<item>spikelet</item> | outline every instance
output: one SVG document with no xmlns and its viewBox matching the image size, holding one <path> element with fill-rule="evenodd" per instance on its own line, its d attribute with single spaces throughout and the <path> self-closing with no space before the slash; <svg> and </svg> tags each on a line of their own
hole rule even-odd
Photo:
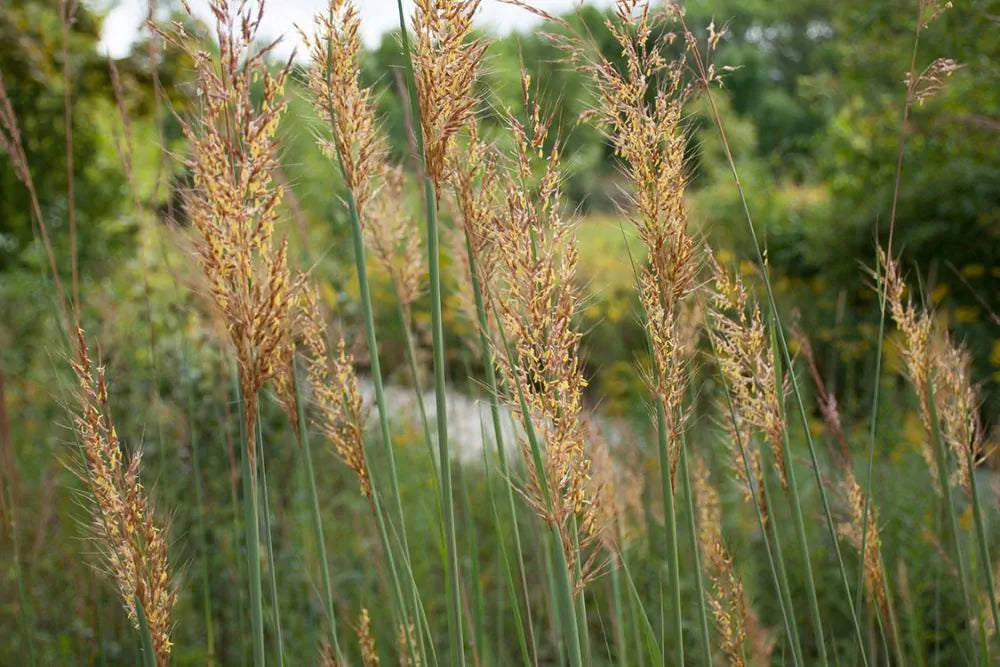
<svg viewBox="0 0 1000 667">
<path fill-rule="evenodd" d="M 417 651 L 417 644 L 414 624 L 399 624 L 397 641 L 400 659 L 399 661 L 400 667 L 422 667 L 423 664 Z"/>
<path fill-rule="evenodd" d="M 94 537 L 105 567 L 115 583 L 128 616 L 134 627 L 139 628 L 138 606 L 143 610 L 150 633 L 157 665 L 169 665 L 172 644 L 169 636 L 172 628 L 171 613 L 177 597 L 171 582 L 166 537 L 139 478 L 141 456 L 138 452 L 126 459 L 112 420 L 104 367 L 93 367 L 83 331 L 78 328 L 76 339 L 77 353 L 72 365 L 79 387 L 80 411 L 74 419 L 74 428 L 82 446 L 84 469 L 78 474 L 88 488 Z"/>
<path fill-rule="evenodd" d="M 371 89 L 361 86 L 359 58 L 362 48 L 360 33 L 360 16 L 353 0 L 329 0 L 328 11 L 315 17 L 315 36 L 301 34 L 311 61 L 307 82 L 314 104 L 331 131 L 332 139 L 319 138 L 319 145 L 326 155 L 339 163 L 348 190 L 353 194 L 359 213 L 364 213 L 374 194 L 373 180 L 384 167 L 386 146 L 376 124 L 375 103 Z"/>
<path fill-rule="evenodd" d="M 544 152 L 549 123 L 528 98 L 529 80 L 523 75 L 524 102 L 532 121 L 526 126 L 511 118 L 515 159 L 501 187 L 507 204 L 497 212 L 493 229 L 497 260 L 496 309 L 510 348 L 495 340 L 495 358 L 512 395 L 506 397 L 524 422 L 533 424 L 543 451 L 542 469 L 536 466 L 527 439 L 520 439 L 529 478 L 527 497 L 543 519 L 560 529 L 570 564 L 574 558 L 568 531 L 574 516 L 579 527 L 594 526 L 599 500 L 588 495 L 591 462 L 586 450 L 586 430 L 581 413 L 585 382 L 579 350 L 580 336 L 572 321 L 579 302 L 575 278 L 577 252 L 574 223 L 560 212 L 559 145 Z M 579 536 L 582 549 L 596 537 L 583 530 Z M 537 182 L 534 175 L 534 162 L 541 153 L 542 173 Z M 517 390 L 522 390 L 529 414 L 522 414 Z M 548 489 L 552 507 L 545 502 L 543 486 Z"/>
<path fill-rule="evenodd" d="M 456 133 L 471 121 L 479 102 L 472 91 L 487 44 L 482 40 L 472 39 L 473 19 L 480 5 L 480 0 L 415 0 L 413 26 L 416 37 L 412 54 L 416 88 L 424 145 L 426 172 L 439 191 L 445 181 L 447 169 L 447 156 Z"/>
<path fill-rule="evenodd" d="M 721 512 L 718 494 L 711 482 L 708 466 L 700 456 L 692 458 L 692 479 L 697 509 L 697 541 L 704 560 L 704 566 L 713 586 L 707 595 L 714 623 L 721 640 L 721 648 L 732 665 L 745 665 L 744 648 L 747 639 L 748 605 L 741 580 L 735 572 L 732 559 L 723 543 L 721 533 Z"/>
<path fill-rule="evenodd" d="M 849 468 L 844 468 L 844 477 L 841 481 L 841 490 L 845 498 L 848 512 L 848 520 L 837 524 L 837 532 L 860 554 L 864 541 L 864 552 L 861 556 L 864 562 L 865 590 L 871 600 L 887 615 L 884 575 L 882 568 L 881 538 L 878 529 L 878 511 L 870 501 L 868 505 L 867 526 L 865 520 L 865 496 L 853 473 Z"/>
<path fill-rule="evenodd" d="M 325 334 L 326 328 L 318 306 L 318 299 L 314 290 L 303 290 L 301 302 L 301 320 L 302 336 L 306 353 L 306 374 L 316 408 L 314 422 L 333 446 L 336 453 L 358 478 L 361 491 L 365 497 L 371 498 L 372 489 L 364 449 L 364 426 L 367 414 L 360 394 L 351 356 L 347 353 L 345 340 L 340 339 L 334 357 L 329 360 Z"/>
<path fill-rule="evenodd" d="M 784 458 L 784 438 L 786 426 L 781 409 L 787 388 L 783 378 L 780 394 L 767 331 L 758 304 L 752 301 L 739 275 L 729 275 L 709 252 L 709 258 L 714 274 L 714 291 L 711 297 L 709 334 L 715 348 L 717 359 L 728 386 L 734 408 L 738 416 L 763 434 L 773 453 L 774 462 L 782 487 L 788 490 Z"/>
<path fill-rule="evenodd" d="M 897 261 L 880 253 L 880 260 L 885 269 L 884 282 L 887 303 L 894 322 L 903 335 L 902 353 L 908 378 L 916 393 L 920 404 L 922 422 L 929 436 L 922 444 L 921 451 L 933 479 L 938 481 L 937 469 L 931 443 L 933 422 L 930 401 L 933 395 L 943 441 L 954 456 L 957 466 L 952 482 L 971 494 L 969 457 L 975 467 L 984 460 L 986 434 L 977 417 L 980 402 L 979 393 L 971 378 L 971 358 L 967 350 L 953 344 L 946 331 L 936 331 L 933 314 L 919 308 L 904 295 L 906 287 L 900 275 Z"/>
<path fill-rule="evenodd" d="M 473 277 L 477 281 L 485 303 L 492 302 L 497 297 L 493 288 L 496 277 L 496 254 L 493 242 L 493 223 L 497 214 L 496 209 L 499 203 L 497 155 L 494 147 L 480 140 L 474 119 L 470 119 L 465 131 L 466 139 L 461 146 L 455 141 L 448 157 L 449 189 L 451 196 L 443 199 L 441 206 L 454 209 L 453 219 L 457 221 L 454 227 L 444 229 L 445 240 L 451 251 L 452 267 L 458 282 L 455 297 L 463 317 L 477 329 L 481 326 L 473 288 Z M 492 316 L 492 309 L 486 308 L 487 326 L 490 330 L 485 333 L 487 339 L 496 339 L 495 320 Z M 475 264 L 476 276 L 472 275 L 470 252 Z M 472 342 L 478 349 L 479 341 Z"/>
<path fill-rule="evenodd" d="M 187 194 L 187 209 L 197 234 L 196 249 L 211 294 L 226 323 L 236 355 L 245 409 L 245 429 L 251 464 L 256 454 L 252 445 L 258 392 L 278 372 L 275 362 L 289 316 L 291 282 L 286 260 L 286 243 L 272 238 L 284 189 L 272 182 L 272 173 L 278 165 L 277 126 L 286 104 L 282 94 L 291 61 L 273 75 L 265 60 L 274 43 L 259 49 L 254 46 L 264 4 L 213 0 L 208 4 L 215 18 L 215 29 L 220 48 L 216 57 L 191 40 L 179 23 L 172 32 L 161 32 L 164 38 L 188 54 L 195 63 L 199 109 L 195 118 L 180 120 L 191 150 L 187 165 L 193 176 L 193 187 Z"/>
<path fill-rule="evenodd" d="M 375 641 L 372 635 L 371 622 L 367 608 L 362 608 L 356 628 L 355 627 L 361 653 L 363 667 L 378 667 L 380 663 L 379 657 L 376 650 Z"/>
</svg>

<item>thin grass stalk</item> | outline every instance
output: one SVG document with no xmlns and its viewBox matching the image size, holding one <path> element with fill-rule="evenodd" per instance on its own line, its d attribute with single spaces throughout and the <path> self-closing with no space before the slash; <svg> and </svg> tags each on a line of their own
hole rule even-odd
<svg viewBox="0 0 1000 667">
<path fill-rule="evenodd" d="M 801 641 L 794 618 L 790 596 L 786 596 L 787 582 L 784 572 L 783 551 L 778 541 L 776 532 L 772 534 L 768 527 L 773 528 L 773 522 L 765 520 L 758 494 L 750 493 L 758 525 L 764 544 L 770 570 L 777 594 L 784 627 L 793 650 L 793 663 L 798 666 L 803 664 L 801 653 Z M 718 361 L 718 351 L 713 340 L 713 357 L 716 361 L 718 375 L 723 386 L 723 391 L 730 419 L 735 425 L 737 417 L 726 378 Z M 754 479 L 748 451 L 749 443 L 745 443 L 739 433 L 738 429 L 734 429 L 746 479 Z M 764 489 L 765 501 L 770 507 L 772 502 L 767 494 L 766 473 L 764 479 Z M 775 552 L 779 556 L 775 560 Z"/>
<path fill-rule="evenodd" d="M 532 651 L 529 652 L 524 622 L 522 617 L 514 575 L 508 555 L 506 537 L 492 491 L 493 487 L 488 465 L 484 465 L 490 497 L 495 529 L 498 540 L 499 550 L 505 580 L 511 599 L 515 625 L 519 648 L 521 652 L 524 666 L 528 667 L 532 665 L 531 655 L 537 651 L 532 630 Z M 517 543 L 515 547 L 520 561 L 521 557 L 519 537 L 517 535 L 516 516 L 512 521 Z M 504 476 L 503 485 L 509 495 L 511 487 L 510 481 Z M 530 605 L 530 599 L 525 602 Z"/>
<path fill-rule="evenodd" d="M 898 615 L 895 610 L 895 605 L 889 585 L 887 573 L 882 579 L 883 592 L 886 602 L 886 608 L 888 616 L 887 620 L 890 628 L 890 636 L 892 643 L 892 648 L 895 658 L 897 664 L 902 665 L 907 663 L 899 628 Z M 883 573 L 887 572 L 884 562 L 880 557 L 880 567 Z"/>
<path fill-rule="evenodd" d="M 864 490 L 865 504 L 862 514 L 862 541 L 860 553 L 865 553 L 870 512 L 870 500 L 873 481 L 873 468 L 881 369 L 886 313 L 887 290 L 883 285 L 880 294 L 880 314 L 877 344 L 872 407 L 870 421 L 869 445 L 867 454 L 868 466 Z M 898 203 L 911 105 L 909 89 L 903 107 L 898 144 L 889 222 L 889 232 L 885 257 L 892 257 L 892 249 Z M 911 80 L 916 72 L 917 56 L 923 20 L 923 1 L 919 4 L 911 56 L 909 73 Z M 860 618 L 865 571 L 865 563 L 862 559 L 857 585 L 856 617 Z M 881 283 L 881 272 L 877 272 L 876 280 Z"/>
<path fill-rule="evenodd" d="M 589 666 L 593 664 L 593 660 L 585 598 L 585 587 L 581 587 L 576 597 L 576 612 L 581 644 L 584 663 Z M 580 549 L 578 523 L 576 517 L 573 517 L 571 524 L 572 545 L 575 552 L 574 573 L 577 580 L 583 582 L 582 557 Z"/>
<path fill-rule="evenodd" d="M 280 615 L 280 608 L 276 575 L 276 568 L 271 527 L 269 497 L 266 480 L 266 472 L 261 419 L 256 419 L 256 459 L 259 465 L 260 473 L 258 480 L 261 492 L 260 496 L 262 503 L 260 507 L 263 523 L 268 562 L 268 574 L 272 605 L 275 637 L 275 645 L 280 665 L 284 665 L 283 638 Z M 259 416 L 260 411 L 258 406 L 257 412 Z"/>
<path fill-rule="evenodd" d="M 393 280 L 393 291 L 395 296 L 397 316 L 404 335 L 405 345 L 404 349 L 417 401 L 423 436 L 431 461 L 434 462 L 433 439 L 429 419 L 424 402 L 424 395 L 422 383 L 420 379 L 416 356 L 416 351 L 411 328 L 401 301 L 396 283 Z M 437 468 L 432 465 L 432 472 L 436 486 L 440 483 Z"/>
<path fill-rule="evenodd" d="M 695 520 L 695 507 L 688 462 L 687 453 L 686 438 L 682 429 L 680 444 L 679 460 L 684 492 L 687 501 L 685 506 L 688 522 L 688 528 L 691 534 L 694 569 L 695 588 L 698 599 L 698 603 L 700 622 L 700 637 L 704 654 L 704 663 L 710 665 L 712 660 L 711 644 L 706 597 L 701 562 L 701 557 L 697 537 L 697 530 Z"/>
<path fill-rule="evenodd" d="M 357 203 L 353 193 L 347 192 L 352 235 L 353 248 L 358 279 L 366 337 L 368 347 L 382 442 L 385 449 L 389 471 L 389 491 L 393 498 L 399 527 L 398 538 L 401 545 L 403 558 L 409 563 L 409 551 L 404 514 L 400 494 L 386 400 L 382 376 L 366 260 L 363 235 Z M 384 534 L 386 550 L 390 554 L 391 547 L 383 517 L 380 529 Z M 410 576 L 411 591 L 416 609 L 419 594 Z M 376 508 L 380 507 L 377 490 L 373 489 L 373 498 Z M 404 617 L 403 622 L 407 623 L 408 613 L 405 606 L 401 609 Z M 395 564 L 393 559 L 392 566 L 395 571 Z M 394 573 L 394 578 L 398 579 L 398 574 Z"/>
<path fill-rule="evenodd" d="M 794 605 L 791 595 L 791 588 L 788 578 L 788 574 L 783 555 L 784 551 L 776 522 L 771 518 L 767 523 L 767 532 L 779 557 L 776 564 L 777 568 L 779 600 L 783 608 L 787 608 L 789 615 L 789 623 L 791 627 L 791 631 L 788 636 L 790 646 L 795 664 L 804 665 L 805 664 L 802 648 L 803 644 L 794 611 Z M 770 480 L 771 474 L 766 465 L 767 461 L 765 459 L 762 482 L 764 499 L 767 506 L 772 508 L 775 504 L 774 493 Z"/>
<path fill-rule="evenodd" d="M 424 181 L 431 304 L 432 335 L 436 407 L 436 420 L 438 433 L 439 463 L 441 470 L 441 501 L 445 535 L 447 564 L 449 641 L 452 666 L 461 667 L 465 664 L 463 637 L 460 579 L 454 512 L 453 485 L 448 438 L 447 403 L 445 376 L 444 344 L 437 202 L 437 195 L 434 184 L 430 177 L 425 177 Z"/>
<path fill-rule="evenodd" d="M 625 632 L 626 628 L 619 569 L 621 557 L 620 553 L 613 553 L 611 557 L 619 562 L 613 562 L 610 573 L 610 579 L 613 617 L 615 625 L 615 656 L 620 667 L 625 667 L 629 664 L 628 659 L 628 650 Z"/>
<path fill-rule="evenodd" d="M 23 569 L 19 543 L 18 524 L 14 516 L 13 499 L 10 488 L 6 490 L 11 506 L 10 528 L 12 539 L 12 547 L 15 578 L 17 582 L 19 617 L 19 622 L 27 653 L 28 663 L 34 667 L 36 663 L 33 638 L 31 633 L 33 615 L 25 584 L 25 574 Z"/>
<path fill-rule="evenodd" d="M 414 610 L 419 615 L 419 595 L 409 567 L 409 550 L 392 442 L 382 377 L 366 261 L 363 232 L 355 194 L 348 189 L 345 194 L 347 198 L 352 241 L 366 336 L 379 419 L 379 429 L 389 468 L 390 494 L 394 497 L 399 526 L 398 539 L 404 559 L 407 565 Z M 402 589 L 382 506 L 372 470 L 369 466 L 369 476 L 372 480 L 372 509 L 387 558 L 404 625 L 409 624 L 409 612 L 402 594 Z M 337 160 L 341 175 L 345 177 L 344 158 L 338 151 Z M 336 133 L 336 127 L 330 128 Z M 408 643 L 410 638 L 407 632 Z"/>
<path fill-rule="evenodd" d="M 299 362 L 295 361 L 292 375 L 298 424 L 297 428 L 300 448 L 302 452 L 310 501 L 310 508 L 319 549 L 320 568 L 327 618 L 329 625 L 329 639 L 335 657 L 342 663 L 346 659 L 340 646 L 329 565 L 312 457 L 305 410 L 305 403 L 297 367 Z"/>
<path fill-rule="evenodd" d="M 666 410 L 663 398 L 658 396 L 656 400 L 656 417 L 660 480 L 661 490 L 664 507 L 665 535 L 667 542 L 667 562 L 670 581 L 670 615 L 672 623 L 672 633 L 675 644 L 674 654 L 677 665 L 684 665 L 683 619 L 681 606 L 678 544 L 674 489 L 670 476 L 671 466 L 669 457 L 667 437 Z"/>
<path fill-rule="evenodd" d="M 837 537 L 829 501 L 815 446 L 809 429 L 808 418 L 797 378 L 794 373 L 790 373 L 791 384 L 799 417 L 803 427 L 809 454 L 824 512 L 827 518 L 826 522 L 838 564 L 839 572 L 851 612 L 855 639 L 860 649 L 862 664 L 867 667 L 868 659 L 858 617 L 855 611 L 854 598 L 848 578 L 844 561 Z M 781 355 L 787 367 L 792 368 L 792 360 L 778 310 L 776 300 L 766 267 L 766 262 L 741 181 L 716 102 L 710 90 L 705 90 L 713 121 L 719 134 L 726 158 L 737 189 L 758 262 L 765 268 L 763 275 L 769 308 L 774 321 Z M 699 51 L 693 50 L 699 73 L 703 80 L 709 80 Z"/>
<path fill-rule="evenodd" d="M 653 665 L 665 665 L 664 657 L 660 648 L 656 643 L 655 634 L 635 585 L 634 580 L 624 559 L 622 559 L 622 567 L 628 587 L 634 619 L 639 629 L 646 650 Z"/>
<path fill-rule="evenodd" d="M 967 447 L 965 449 L 969 474 L 971 501 L 980 561 L 983 569 L 996 635 L 1000 637 L 1000 611 L 998 605 L 995 582 L 992 567 L 992 562 L 989 550 L 985 521 L 979 499 L 978 483 L 976 479 L 976 472 L 971 448 Z"/>
<path fill-rule="evenodd" d="M 255 472 L 250 465 L 250 456 L 245 446 L 240 448 L 246 545 L 247 574 L 250 591 L 251 633 L 254 667 L 263 667 L 266 661 L 265 655 L 263 619 L 263 595 L 261 578 L 259 516 L 256 477 Z M 243 394 L 241 384 L 237 378 L 235 382 L 239 415 L 241 442 L 246 444 L 248 440 L 244 433 L 245 425 Z"/>
<path fill-rule="evenodd" d="M 950 485 L 947 467 L 947 453 L 942 439 L 933 383 L 933 372 L 927 383 L 928 396 L 927 400 L 931 426 L 931 436 L 933 441 L 938 480 L 941 486 L 940 490 L 953 546 L 960 587 L 968 620 L 973 618 L 974 609 L 971 601 L 968 576 L 966 565 L 961 544 L 961 537 L 955 504 Z M 984 644 L 983 648 L 985 653 L 987 647 Z"/>
<path fill-rule="evenodd" d="M 198 540 L 198 548 L 202 563 L 201 573 L 202 585 L 202 600 L 204 615 L 208 664 L 213 665 L 215 661 L 215 647 L 211 600 L 210 579 L 210 565 L 208 558 L 207 537 L 208 533 L 204 518 L 206 514 L 201 476 L 199 437 L 195 426 L 193 400 L 193 392 L 189 392 L 187 404 L 189 434 L 192 452 L 192 458 L 196 503 L 198 510 L 197 522 Z"/>
<path fill-rule="evenodd" d="M 139 628 L 139 632 L 141 644 L 141 658 L 143 667 L 157 667 L 156 658 L 150 629 L 142 603 L 137 600 L 134 605 Z"/>
<path fill-rule="evenodd" d="M 486 386 L 489 394 L 491 419 L 501 474 L 503 476 L 515 552 L 517 556 L 519 573 L 526 612 L 528 633 L 533 651 L 537 655 L 536 640 L 531 616 L 530 599 L 526 577 L 518 518 L 517 505 L 515 501 L 511 475 L 505 447 L 505 440 L 501 421 L 499 391 L 496 375 L 492 346 L 488 338 L 489 324 L 477 267 L 477 261 L 467 229 L 464 236 L 478 323 L 479 336 Z M 515 605 L 518 597 L 514 595 Z"/>
<path fill-rule="evenodd" d="M 477 665 L 489 665 L 493 662 L 490 658 L 491 651 L 487 648 L 484 614 L 484 608 L 478 561 L 478 546 L 468 489 L 462 465 L 457 465 L 457 479 L 463 507 L 464 527 L 468 541 L 467 549 L 470 556 L 467 560 L 469 564 L 469 580 L 474 583 L 470 588 L 472 618 L 471 620 L 473 657 Z"/>
<path fill-rule="evenodd" d="M 787 480 L 787 497 L 792 509 L 798 544 L 805 566 L 806 586 L 813 631 L 819 652 L 820 664 L 826 666 L 828 662 L 825 637 L 816 589 L 811 553 L 809 548 L 802 509 L 802 503 L 798 491 L 793 460 L 787 430 L 782 435 L 784 442 L 782 449 L 783 463 Z M 783 382 L 782 362 L 777 349 L 777 339 L 775 331 L 781 323 L 775 322 L 771 329 L 771 343 L 775 369 L 775 380 L 779 397 L 783 395 L 781 383 Z M 779 407 L 783 422 L 787 419 L 784 402 L 780 400 Z M 808 424 L 804 422 L 803 427 L 808 430 Z M 832 515 L 828 514 L 828 519 L 832 523 Z M 789 368 L 789 373 L 793 374 L 793 369 Z"/>
</svg>

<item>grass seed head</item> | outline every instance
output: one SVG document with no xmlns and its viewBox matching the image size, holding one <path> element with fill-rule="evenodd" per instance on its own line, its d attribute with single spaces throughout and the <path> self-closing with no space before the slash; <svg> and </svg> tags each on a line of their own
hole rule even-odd
<svg viewBox="0 0 1000 667">
<path fill-rule="evenodd" d="M 168 561 L 166 535 L 139 479 L 141 455 L 136 453 L 126 458 L 112 419 L 104 367 L 93 365 L 83 331 L 78 329 L 76 337 L 76 359 L 71 363 L 77 379 L 80 409 L 74 420 L 74 429 L 82 445 L 83 469 L 78 474 L 88 489 L 93 535 L 105 567 L 115 583 L 120 597 L 133 627 L 139 628 L 138 605 L 144 612 L 151 636 L 154 655 L 157 665 L 169 665 L 172 645 L 170 637 L 172 626 L 171 614 L 177 598 Z"/>
</svg>

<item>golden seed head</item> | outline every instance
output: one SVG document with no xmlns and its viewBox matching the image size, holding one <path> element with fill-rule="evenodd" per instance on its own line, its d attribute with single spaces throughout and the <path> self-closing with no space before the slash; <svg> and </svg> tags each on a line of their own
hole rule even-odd
<svg viewBox="0 0 1000 667">
<path fill-rule="evenodd" d="M 380 663 L 379 657 L 376 650 L 375 641 L 372 633 L 370 617 L 367 608 L 362 608 L 356 629 L 359 645 L 361 651 L 362 663 L 364 667 L 378 667 Z"/>
<path fill-rule="evenodd" d="M 784 459 L 784 440 L 786 428 L 782 408 L 787 390 L 786 378 L 778 380 L 768 332 L 761 315 L 759 305 L 753 301 L 738 274 L 729 275 L 709 252 L 709 259 L 714 273 L 714 287 L 709 312 L 709 333 L 738 418 L 760 431 L 771 448 L 775 465 L 783 488 L 788 489 Z"/>
<path fill-rule="evenodd" d="M 169 665 L 172 643 L 169 637 L 172 629 L 171 613 L 177 598 L 171 579 L 165 532 L 158 526 L 158 519 L 139 478 L 141 454 L 137 452 L 123 460 L 123 446 L 113 425 L 104 368 L 93 366 L 83 330 L 78 329 L 76 337 L 76 358 L 70 363 L 77 378 L 80 409 L 74 420 L 74 428 L 82 446 L 84 471 L 77 473 L 89 491 L 92 532 L 105 567 L 113 579 L 130 620 L 135 627 L 139 627 L 137 605 L 142 607 L 150 631 L 155 659 L 158 665 Z"/>
<path fill-rule="evenodd" d="M 332 140 L 320 139 L 320 146 L 328 156 L 340 164 L 347 188 L 354 196 L 359 212 L 364 212 L 374 193 L 373 179 L 381 173 L 385 160 L 386 144 L 377 127 L 375 103 L 371 89 L 361 85 L 359 58 L 363 48 L 360 35 L 360 17 L 353 0 L 330 0 L 326 14 L 317 14 L 315 36 L 301 35 L 309 51 L 311 63 L 307 81 L 313 102 L 332 134 Z"/>
<path fill-rule="evenodd" d="M 415 40 L 412 55 L 425 156 L 427 174 L 439 189 L 445 181 L 447 169 L 447 158 L 454 135 L 473 118 L 479 103 L 473 90 L 487 45 L 483 40 L 472 39 L 473 21 L 481 0 L 416 0 L 413 21 Z"/>
</svg>

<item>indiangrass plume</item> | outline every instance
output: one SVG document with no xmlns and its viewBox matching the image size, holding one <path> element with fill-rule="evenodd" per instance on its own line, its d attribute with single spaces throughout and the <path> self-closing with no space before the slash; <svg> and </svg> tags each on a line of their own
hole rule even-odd
<svg viewBox="0 0 1000 667">
<path fill-rule="evenodd" d="M 664 403 L 671 478 L 675 474 L 685 414 L 681 407 L 689 375 L 680 332 L 683 305 L 697 287 L 696 278 L 700 265 L 696 250 L 697 245 L 688 228 L 684 197 L 687 182 L 684 159 L 686 137 L 681 127 L 682 109 L 692 90 L 684 81 L 685 64 L 683 57 L 668 62 L 662 53 L 676 35 L 665 30 L 668 11 L 652 13 L 647 2 L 618 0 L 614 19 L 605 24 L 620 48 L 625 62 L 620 69 L 600 54 L 587 67 L 595 81 L 601 102 L 589 115 L 605 127 L 632 187 L 630 212 L 625 214 L 648 249 L 648 261 L 639 274 L 639 288 L 653 355 L 654 369 L 650 382 L 654 395 Z"/>
<path fill-rule="evenodd" d="M 372 632 L 371 623 L 368 610 L 367 608 L 362 608 L 356 628 L 355 628 L 361 653 L 362 663 L 363 667 L 379 667 L 380 661 L 376 649 L 375 641 Z"/>
<path fill-rule="evenodd" d="M 780 395 L 769 337 L 758 304 L 754 302 L 738 274 L 729 274 L 709 251 L 708 256 L 715 277 L 709 312 L 709 334 L 713 342 L 721 370 L 726 379 L 736 413 L 743 420 L 761 432 L 774 454 L 773 458 L 782 488 L 788 489 L 784 452 L 785 422 L 781 407 L 784 397 L 786 383 L 782 381 Z"/>
<path fill-rule="evenodd" d="M 314 290 L 305 290 L 302 296 L 302 334 L 307 354 L 306 370 L 316 409 L 315 422 L 323 434 L 332 444 L 337 455 L 358 478 L 361 491 L 365 497 L 370 498 L 372 491 L 363 444 L 364 426 L 366 419 L 366 412 L 360 394 L 352 357 L 347 353 L 345 341 L 341 337 L 332 360 L 328 356 L 324 323 L 318 307 L 318 300 Z"/>
<path fill-rule="evenodd" d="M 291 61 L 273 75 L 265 60 L 275 43 L 257 49 L 254 45 L 263 9 L 263 1 L 250 8 L 245 0 L 235 6 L 227 0 L 212 0 L 210 5 L 220 49 L 217 59 L 190 40 L 181 24 L 162 35 L 193 58 L 197 74 L 198 113 L 195 118 L 180 120 L 192 154 L 186 162 L 193 176 L 193 186 L 187 194 L 187 210 L 198 236 L 195 247 L 213 299 L 223 315 L 235 350 L 244 404 L 247 447 L 251 462 L 255 460 L 253 443 L 258 394 L 265 383 L 280 371 L 274 363 L 289 321 L 291 281 L 287 265 L 285 240 L 275 243 L 273 236 L 284 188 L 272 182 L 272 173 L 278 164 L 276 129 L 286 105 L 283 92 Z M 260 86 L 259 101 L 253 90 Z"/>
<path fill-rule="evenodd" d="M 748 649 L 752 664 L 769 664 L 775 641 L 749 604 L 743 586 L 742 580 L 735 571 L 732 557 L 725 545 L 721 536 L 722 518 L 718 493 L 711 482 L 709 468 L 702 458 L 694 456 L 692 470 L 693 490 L 698 510 L 697 538 L 706 569 L 712 582 L 712 588 L 708 595 L 715 626 L 721 640 L 721 648 L 731 665 L 746 665 Z"/>
<path fill-rule="evenodd" d="M 882 566 L 882 545 L 878 525 L 878 510 L 871 501 L 867 501 L 867 517 L 865 516 L 866 508 L 865 494 L 850 468 L 845 467 L 840 485 L 847 509 L 848 519 L 837 524 L 837 531 L 859 554 L 863 559 L 865 589 L 871 601 L 879 607 L 884 615 L 888 612 L 886 594 L 885 576 Z M 860 554 L 863 547 L 864 553 Z"/>
<path fill-rule="evenodd" d="M 522 392 L 528 412 L 519 416 L 535 428 L 544 451 L 540 467 L 527 441 L 520 438 L 529 477 L 527 496 L 530 503 L 545 521 L 558 528 L 571 570 L 576 558 L 569 525 L 578 518 L 580 549 L 593 541 L 599 499 L 588 494 L 591 462 L 586 449 L 586 428 L 582 413 L 583 391 L 586 385 L 579 348 L 581 333 L 573 326 L 579 298 L 575 279 L 577 252 L 574 221 L 563 214 L 560 207 L 559 144 L 544 152 L 550 123 L 528 97 L 529 78 L 522 74 L 525 103 L 531 121 L 526 126 L 511 118 L 514 147 L 513 162 L 502 186 L 507 204 L 498 210 L 493 229 L 498 281 L 496 304 L 500 325 L 508 339 L 498 345 L 496 357 L 509 388 Z M 510 396 L 513 410 L 522 412 L 519 399 Z M 584 584 L 592 573 L 581 564 Z M 538 165 L 543 170 L 537 180 L 534 171 Z"/>
<path fill-rule="evenodd" d="M 415 233 L 418 227 L 412 216 L 407 213 L 407 204 L 405 198 L 405 172 L 401 166 L 384 166 L 380 180 L 382 185 L 375 194 L 369 215 L 362 219 L 365 236 L 372 254 L 379 265 L 389 276 L 404 312 L 409 319 L 412 305 L 420 295 L 421 284 L 425 274 L 419 234 Z"/>
<path fill-rule="evenodd" d="M 360 36 L 360 16 L 353 0 L 330 0 L 326 14 L 319 13 L 315 19 L 315 36 L 302 35 L 312 63 L 306 80 L 314 104 L 327 126 L 331 128 L 332 140 L 320 136 L 317 141 L 327 157 L 338 162 L 347 188 L 353 195 L 362 218 L 375 193 L 374 179 L 385 170 L 385 141 L 377 126 L 373 92 L 360 84 L 359 58 L 363 47 Z"/>
<path fill-rule="evenodd" d="M 882 253 L 880 257 L 885 270 L 884 280 L 889 311 L 903 337 L 902 351 L 907 377 L 914 388 L 920 404 L 921 419 L 928 434 L 932 433 L 931 395 L 933 397 L 943 439 L 954 456 L 957 467 L 952 482 L 971 494 L 971 485 L 969 461 L 975 466 L 984 461 L 985 433 L 977 417 L 980 400 L 977 388 L 971 379 L 971 358 L 967 350 L 952 343 L 946 332 L 937 331 L 932 313 L 915 305 L 911 299 L 905 296 L 906 286 L 901 277 L 897 261 Z M 937 471 L 933 451 L 928 438 L 922 442 L 921 452 L 932 476 L 937 481 Z"/>
<path fill-rule="evenodd" d="M 480 5 L 480 0 L 416 0 L 413 18 L 413 26 L 416 38 L 411 52 L 423 142 L 426 173 L 439 191 L 445 181 L 450 145 L 457 132 L 468 124 L 475 114 L 479 101 L 475 96 L 473 89 L 487 45 L 485 41 L 472 38 L 473 19 Z"/>
<path fill-rule="evenodd" d="M 76 338 L 76 359 L 71 363 L 78 382 L 80 409 L 74 420 L 74 428 L 82 447 L 84 470 L 78 474 L 89 490 L 93 535 L 107 571 L 115 583 L 121 600 L 134 627 L 142 632 L 142 620 L 148 628 L 152 651 L 157 665 L 168 665 L 170 661 L 172 620 L 171 615 L 177 596 L 171 581 L 166 537 L 139 478 L 141 453 L 126 457 L 112 419 L 104 366 L 93 366 L 83 331 L 78 328 Z"/>
</svg>

